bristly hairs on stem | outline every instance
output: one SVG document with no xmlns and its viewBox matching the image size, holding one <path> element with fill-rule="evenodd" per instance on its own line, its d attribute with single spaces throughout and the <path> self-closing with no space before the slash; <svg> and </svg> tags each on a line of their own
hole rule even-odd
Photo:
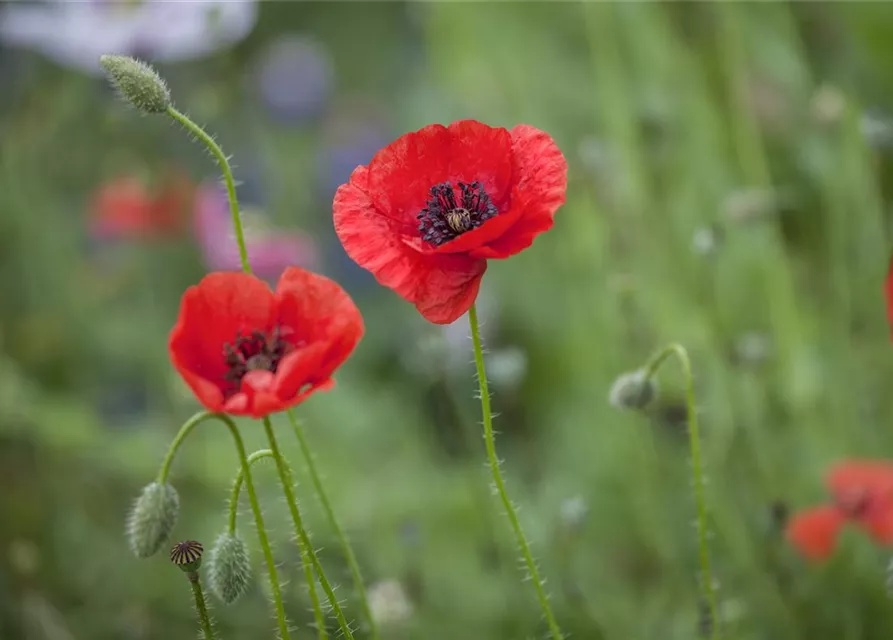
<svg viewBox="0 0 893 640">
<path fill-rule="evenodd" d="M 305 463 L 318 497 L 331 527 L 335 533 L 341 547 L 342 552 L 350 570 L 361 608 L 366 619 L 371 640 L 379 640 L 379 634 L 376 621 L 372 613 L 361 572 L 348 538 L 337 519 L 327 495 L 302 426 L 290 408 L 287 414 L 294 433 L 299 443 Z"/>
<path fill-rule="evenodd" d="M 165 484 L 178 449 L 195 427 L 208 420 L 217 419 L 224 423 L 232 435 L 244 476 L 244 483 L 254 516 L 258 537 L 265 559 L 278 626 L 282 640 L 290 640 L 289 626 L 284 607 L 278 573 L 266 530 L 243 440 L 235 422 L 227 415 L 204 411 L 196 414 L 184 423 L 172 442 L 160 468 L 156 481 L 160 484 Z"/>
<path fill-rule="evenodd" d="M 704 619 L 709 618 L 709 627 L 712 640 L 719 640 L 721 636 L 715 586 L 712 576 L 709 549 L 708 512 L 705 494 L 705 483 L 700 444 L 700 439 L 691 362 L 686 349 L 678 343 L 673 343 L 656 353 L 641 370 L 641 382 L 647 385 L 664 362 L 674 355 L 679 362 L 685 379 L 689 440 L 692 474 L 692 484 L 696 506 L 700 570 L 700 587 L 704 610 Z M 703 628 L 708 628 L 706 621 Z"/>
<path fill-rule="evenodd" d="M 533 585 L 541 608 L 549 627 L 552 640 L 563 640 L 564 636 L 561 631 L 550 605 L 547 593 L 517 514 L 517 509 L 509 498 L 505 487 L 495 446 L 495 439 L 492 422 L 493 418 L 490 405 L 490 397 L 481 341 L 476 307 L 473 303 L 469 310 L 469 316 L 479 389 L 479 396 L 482 408 L 484 435 L 485 444 L 494 487 L 501 499 L 526 567 L 529 579 Z"/>
<path fill-rule="evenodd" d="M 213 624 L 209 614 L 209 609 L 201 585 L 199 571 L 201 564 L 203 549 L 201 544 L 192 540 L 188 540 L 176 544 L 171 550 L 170 555 L 171 561 L 186 574 L 187 578 L 190 583 L 194 597 L 194 603 L 197 615 L 199 619 L 202 640 L 214 640 Z"/>
<path fill-rule="evenodd" d="M 324 572 L 303 522 L 293 488 L 294 482 L 291 468 L 280 452 L 270 418 L 266 416 L 263 420 L 265 432 L 280 476 L 280 481 L 292 518 L 299 549 L 304 565 L 311 597 L 317 619 L 322 616 L 315 590 L 315 583 L 312 573 L 314 571 L 327 597 L 332 610 L 345 639 L 353 640 L 354 636 L 333 589 Z M 325 631 L 324 617 L 319 621 L 321 638 Z"/>
</svg>

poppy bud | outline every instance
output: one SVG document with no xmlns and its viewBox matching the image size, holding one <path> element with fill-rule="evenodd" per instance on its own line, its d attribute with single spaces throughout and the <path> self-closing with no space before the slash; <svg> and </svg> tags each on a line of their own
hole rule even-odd
<svg viewBox="0 0 893 640">
<path fill-rule="evenodd" d="M 209 582 L 212 592 L 222 601 L 227 604 L 233 604 L 246 590 L 251 578 L 251 570 L 247 547 L 242 538 L 236 534 L 224 532 L 217 539 L 210 553 L 209 564 Z"/>
<path fill-rule="evenodd" d="M 145 113 L 164 113 L 171 104 L 171 98 L 169 90 L 166 84 L 152 67 L 131 57 L 115 55 L 102 55 L 99 62 L 105 70 L 108 78 L 123 99 Z"/>
<path fill-rule="evenodd" d="M 177 492 L 171 485 L 154 482 L 145 487 L 135 503 L 127 521 L 126 531 L 131 549 L 137 557 L 146 558 L 156 553 L 167 540 L 177 520 L 179 512 L 179 498 Z"/>
<path fill-rule="evenodd" d="M 197 572 L 201 565 L 201 561 L 203 552 L 203 546 L 198 541 L 188 540 L 175 544 L 170 551 L 170 558 L 171 562 L 178 566 L 183 572 L 191 574 Z"/>
<path fill-rule="evenodd" d="M 657 397 L 657 386 L 653 378 L 646 378 L 644 370 L 639 370 L 623 374 L 616 379 L 609 392 L 609 401 L 612 406 L 622 409 L 644 409 Z"/>
</svg>

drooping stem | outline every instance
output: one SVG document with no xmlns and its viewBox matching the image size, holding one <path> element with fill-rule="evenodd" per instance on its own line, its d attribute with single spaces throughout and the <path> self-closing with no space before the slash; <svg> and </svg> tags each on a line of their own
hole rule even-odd
<svg viewBox="0 0 893 640">
<path fill-rule="evenodd" d="M 236 530 L 238 506 L 241 489 L 244 479 L 244 470 L 240 467 L 234 480 L 229 504 L 228 515 L 228 529 L 230 534 L 235 534 Z M 264 449 L 253 452 L 247 459 L 249 466 L 254 464 L 258 460 L 268 457 L 272 457 L 272 452 L 268 449 Z"/>
<path fill-rule="evenodd" d="M 549 604 L 548 597 L 515 508 L 508 496 L 500 468 L 499 460 L 496 452 L 489 392 L 477 315 L 476 306 L 472 304 L 469 315 L 481 400 L 485 444 L 494 486 L 501 499 L 529 574 L 530 579 L 534 586 L 538 600 L 549 627 L 553 640 L 560 640 L 564 638 Z"/>
<path fill-rule="evenodd" d="M 197 572 L 189 575 L 189 579 L 195 599 L 195 604 L 202 630 L 203 636 L 203 640 L 214 640 L 214 635 L 206 603 L 203 592 Z"/>
<path fill-rule="evenodd" d="M 158 483 L 166 482 L 172 462 L 181 444 L 196 426 L 210 419 L 220 420 L 228 427 L 234 440 L 244 477 L 244 482 L 255 519 L 258 537 L 266 563 L 277 620 L 282 640 L 290 640 L 290 634 L 281 593 L 277 570 L 268 538 L 260 506 L 255 489 L 243 440 L 234 421 L 228 415 L 205 412 L 198 412 L 183 425 L 171 444 L 158 475 Z"/>
<path fill-rule="evenodd" d="M 371 639 L 378 640 L 379 636 L 376 623 L 372 614 L 360 569 L 347 536 L 339 524 L 325 490 L 314 460 L 313 455 L 305 436 L 303 428 L 290 408 L 287 413 L 292 427 L 301 449 L 311 479 L 329 523 L 336 535 L 342 548 L 342 552 L 349 567 L 365 618 L 366 617 Z"/>
<path fill-rule="evenodd" d="M 702 597 L 711 621 L 711 637 L 715 640 L 720 638 L 719 624 L 715 589 L 712 577 L 708 536 L 708 512 L 705 495 L 705 486 L 695 399 L 694 386 L 691 363 L 687 352 L 682 345 L 674 343 L 669 345 L 653 356 L 643 369 L 644 382 L 648 382 L 656 373 L 662 364 L 672 356 L 676 356 L 682 368 L 686 386 L 686 408 L 688 416 L 688 429 L 692 474 L 692 484 L 696 506 L 698 539 Z"/>
<path fill-rule="evenodd" d="M 242 270 L 246 273 L 251 273 L 247 251 L 232 171 L 227 158 L 218 144 L 198 125 L 185 115 L 170 105 L 167 109 L 168 115 L 178 122 L 206 146 L 215 158 L 222 171 L 229 201 L 235 236 L 238 245 Z"/>
<path fill-rule="evenodd" d="M 328 599 L 345 639 L 353 640 L 354 636 L 339 604 L 336 596 L 321 566 L 304 525 L 293 489 L 294 480 L 291 469 L 281 454 L 275 434 L 269 417 L 265 417 L 263 421 L 270 448 L 277 466 L 283 491 L 292 517 L 298 544 L 308 577 L 308 582 L 314 604 L 315 611 L 319 611 L 319 603 L 316 599 L 312 573 L 310 567 L 315 571 Z"/>
</svg>

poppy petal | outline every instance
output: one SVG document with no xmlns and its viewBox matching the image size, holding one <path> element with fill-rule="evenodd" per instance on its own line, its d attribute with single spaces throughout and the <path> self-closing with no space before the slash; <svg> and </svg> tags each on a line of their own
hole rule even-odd
<svg viewBox="0 0 893 640">
<path fill-rule="evenodd" d="M 415 226 L 415 216 L 425 205 L 431 187 L 447 179 L 450 163 L 451 136 L 447 128 L 437 123 L 402 136 L 378 152 L 368 165 L 368 188 L 381 214 L 400 224 Z"/>
<path fill-rule="evenodd" d="M 832 506 L 822 506 L 800 512 L 791 519 L 787 527 L 786 533 L 788 540 L 800 550 L 803 555 L 812 560 L 821 560 L 830 556 L 833 551 L 839 531 L 846 520 L 838 509 Z"/>
<path fill-rule="evenodd" d="M 275 375 L 270 371 L 262 370 L 248 371 L 241 380 L 241 388 L 248 398 L 248 411 L 253 418 L 260 418 L 283 409 L 283 404 L 274 393 Z"/>
<path fill-rule="evenodd" d="M 880 496 L 893 498 L 893 465 L 885 461 L 871 460 L 848 460 L 837 464 L 828 472 L 827 480 L 828 488 L 839 502 L 855 493 L 865 493 L 869 498 L 874 499 Z"/>
<path fill-rule="evenodd" d="M 183 365 L 177 360 L 178 356 L 174 354 L 173 363 L 183 379 L 193 392 L 201 405 L 212 412 L 218 412 L 223 410 L 224 406 L 224 394 L 218 385 L 211 381 L 193 372 Z"/>
<path fill-rule="evenodd" d="M 246 334 L 254 330 L 268 331 L 272 323 L 275 309 L 273 293 L 267 284 L 253 276 L 241 273 L 213 273 L 204 277 L 199 284 L 188 288 L 182 298 L 178 319 L 169 336 L 169 350 L 176 366 L 180 372 L 189 371 L 211 381 L 221 381 L 227 370 L 223 355 L 223 346 L 234 341 L 240 332 Z"/>
<path fill-rule="evenodd" d="M 873 505 L 867 514 L 859 519 L 859 523 L 874 540 L 879 543 L 885 545 L 893 543 L 893 503 L 887 501 Z"/>
<path fill-rule="evenodd" d="M 279 321 L 297 332 L 297 337 L 309 343 L 327 336 L 336 336 L 344 343 L 348 350 L 346 356 L 351 352 L 363 335 L 364 329 L 362 317 L 354 302 L 342 287 L 329 278 L 298 268 L 291 267 L 285 270 L 279 280 L 276 289 L 277 308 Z"/>
<path fill-rule="evenodd" d="M 349 183 L 341 186 L 336 193 L 333 208 L 335 230 L 347 253 L 355 262 L 372 273 L 379 283 L 396 291 L 400 296 L 416 305 L 429 321 L 437 323 L 450 323 L 467 311 L 476 296 L 480 280 L 486 268 L 486 262 L 463 255 L 439 255 L 423 253 L 395 231 L 393 222 L 378 213 L 369 195 L 362 186 L 369 183 L 369 170 L 360 166 L 354 171 Z"/>
<path fill-rule="evenodd" d="M 500 236 L 483 247 L 471 251 L 471 256 L 492 259 L 503 259 L 520 252 L 530 246 L 536 236 L 552 228 L 555 211 L 566 202 L 567 163 L 561 151 L 549 135 L 529 125 L 518 125 L 512 129 L 514 168 L 517 184 L 512 198 L 513 208 L 518 208 L 517 221 Z"/>
<path fill-rule="evenodd" d="M 475 120 L 461 120 L 451 124 L 447 127 L 450 137 L 449 160 L 448 172 L 442 181 L 448 181 L 457 187 L 459 182 L 470 183 L 475 181 L 480 182 L 493 203 L 499 206 L 509 193 L 512 176 L 512 136 L 506 129 L 499 127 L 491 127 Z"/>
</svg>

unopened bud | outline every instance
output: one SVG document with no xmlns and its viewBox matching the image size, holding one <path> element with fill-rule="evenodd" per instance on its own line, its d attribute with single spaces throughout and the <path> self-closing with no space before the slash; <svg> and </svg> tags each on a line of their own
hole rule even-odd
<svg viewBox="0 0 893 640">
<path fill-rule="evenodd" d="M 172 485 L 153 482 L 145 487 L 133 507 L 127 521 L 126 531 L 131 549 L 137 557 L 146 558 L 155 554 L 168 539 L 179 515 L 179 497 Z"/>
<path fill-rule="evenodd" d="M 623 374 L 616 379 L 609 392 L 609 401 L 612 406 L 623 409 L 644 409 L 657 397 L 657 386 L 652 377 L 646 378 L 644 369 Z"/>
<path fill-rule="evenodd" d="M 170 560 L 182 570 L 187 573 L 196 573 L 200 567 L 203 551 L 203 547 L 198 541 L 188 540 L 175 544 L 170 551 Z"/>
<path fill-rule="evenodd" d="M 232 604 L 242 596 L 247 589 L 251 579 L 251 569 L 247 547 L 243 539 L 236 534 L 225 532 L 218 537 L 210 553 L 209 564 L 209 585 L 214 595 L 226 604 Z"/>
<path fill-rule="evenodd" d="M 102 55 L 99 62 L 105 70 L 108 78 L 123 99 L 142 111 L 148 113 L 164 113 L 171 104 L 171 98 L 169 90 L 166 84 L 154 69 L 148 65 L 131 57 L 116 55 Z"/>
</svg>

